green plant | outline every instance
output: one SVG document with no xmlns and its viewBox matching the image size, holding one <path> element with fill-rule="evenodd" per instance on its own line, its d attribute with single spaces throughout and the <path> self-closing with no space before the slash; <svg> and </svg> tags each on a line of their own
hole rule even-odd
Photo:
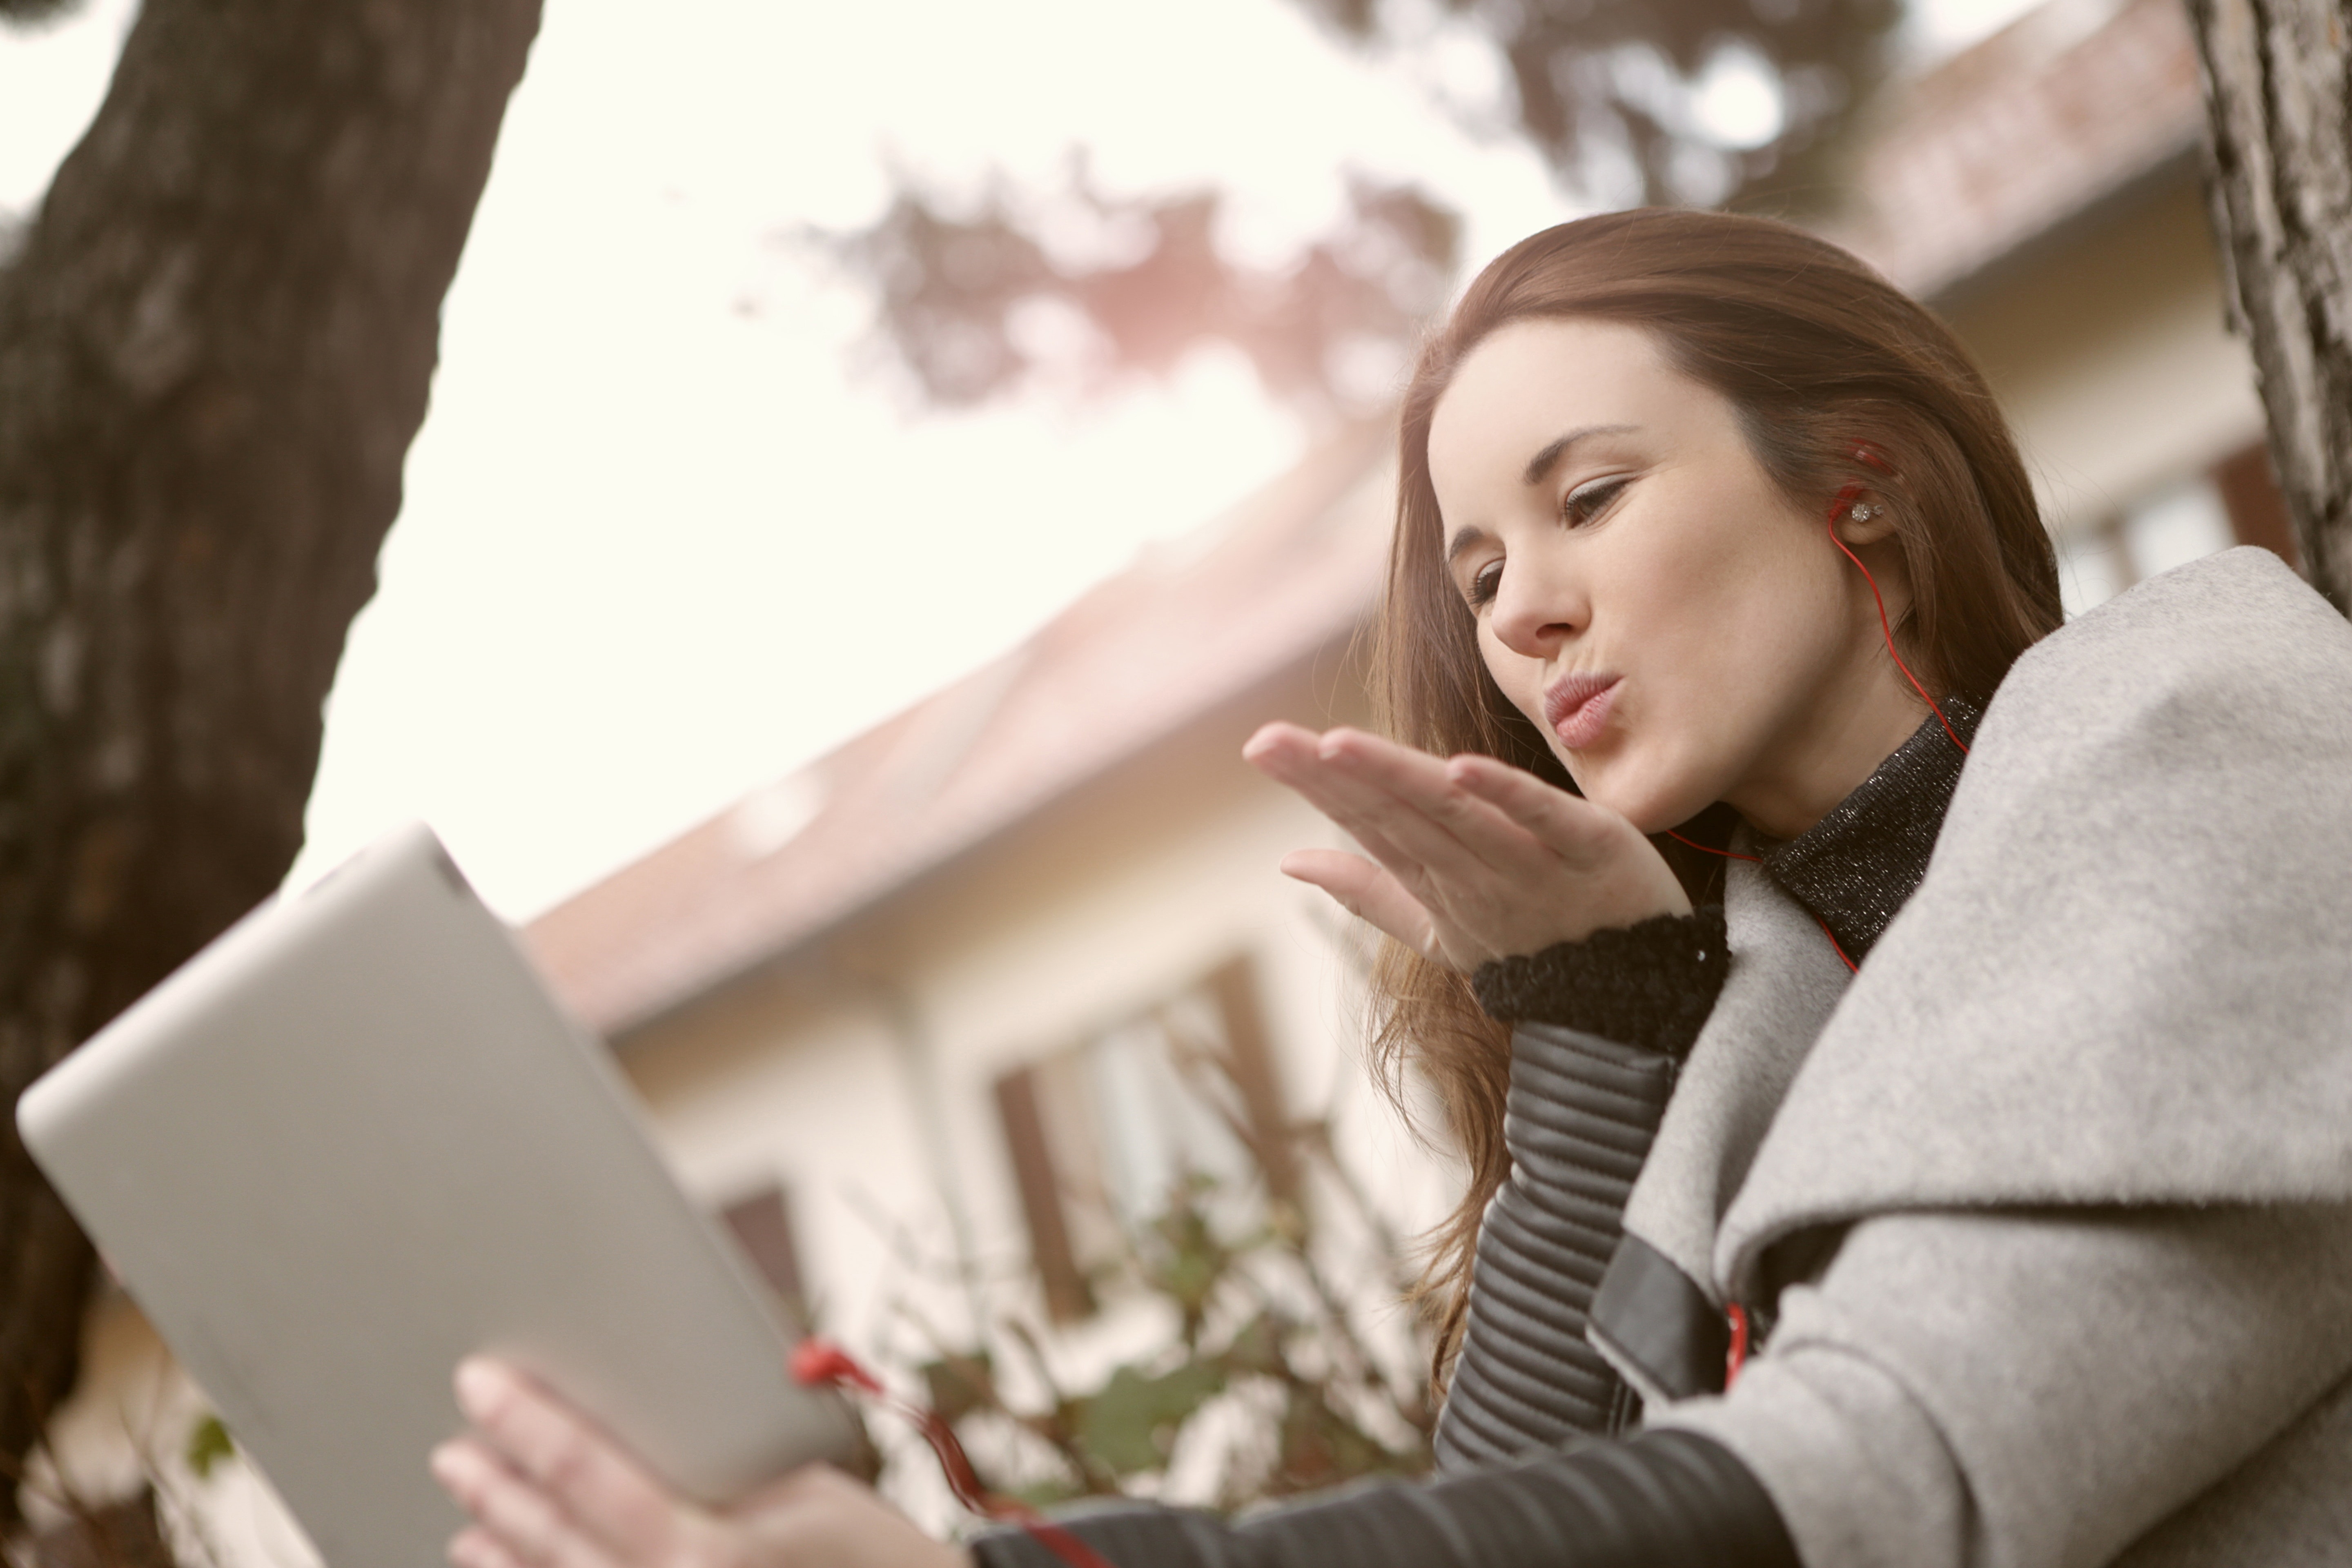
<svg viewBox="0 0 2352 1568">
<path fill-rule="evenodd" d="M 1292 1146 L 1317 1201 L 1353 1223 L 1317 1226 L 1308 1203 L 1284 1202 L 1193 1173 L 1172 1183 L 1160 1213 L 1132 1233 L 1105 1287 L 1111 1311 L 1165 1321 L 1165 1339 L 1146 1352 L 1118 1359 L 1080 1390 L 1056 1381 L 1052 1341 L 1028 1310 L 1000 1313 L 977 1342 L 950 1346 L 926 1327 L 930 1356 L 906 1368 L 924 1384 L 932 1407 L 957 1427 L 992 1488 L 1041 1507 L 1078 1497 L 1167 1492 L 1173 1468 L 1183 1468 L 1192 1500 L 1231 1509 L 1373 1475 L 1413 1475 L 1428 1468 L 1433 1414 L 1418 1368 L 1426 1364 L 1426 1328 L 1412 1319 L 1381 1340 L 1377 1321 L 1403 1297 L 1408 1273 L 1399 1242 L 1336 1157 L 1321 1124 L 1292 1130 Z"/>
</svg>

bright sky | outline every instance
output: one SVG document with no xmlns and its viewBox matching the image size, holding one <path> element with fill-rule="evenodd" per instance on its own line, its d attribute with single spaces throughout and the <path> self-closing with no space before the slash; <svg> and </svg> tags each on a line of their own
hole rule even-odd
<svg viewBox="0 0 2352 1568">
<path fill-rule="evenodd" d="M 1484 56 L 1465 45 L 1383 67 L 1332 46 L 1288 0 L 1193 0 L 1140 7 L 1083 0 L 920 0 L 818 6 L 717 0 L 660 11 L 609 0 L 552 0 L 447 306 L 432 412 L 408 458 L 406 502 L 338 675 L 299 878 L 314 873 L 407 817 L 431 821 L 494 907 L 524 919 L 1011 645 L 1149 541 L 1200 524 L 1297 456 L 1298 429 L 1263 401 L 1242 363 L 1200 354 L 1175 382 L 1081 412 L 1042 401 L 958 417 L 913 416 L 887 379 L 851 368 L 866 320 L 862 297 L 778 242 L 798 224 L 854 226 L 880 210 L 888 163 L 966 182 L 992 163 L 1046 185 L 1082 143 L 1104 187 L 1122 193 L 1213 181 L 1234 191 L 1240 239 L 1268 255 L 1327 226 L 1341 206 L 1343 170 L 1414 180 L 1465 210 L 1474 261 L 1567 213 L 1530 153 L 1465 134 L 1433 97 L 1478 93 Z M 67 23 L 0 36 L 0 211 L 27 211 L 100 100 L 131 0 L 94 0 Z M 2027 0 L 1932 0 L 1917 36 L 1946 48 L 1997 26 Z M 1720 111 L 1737 118 L 1746 100 L 1727 80 Z"/>
</svg>

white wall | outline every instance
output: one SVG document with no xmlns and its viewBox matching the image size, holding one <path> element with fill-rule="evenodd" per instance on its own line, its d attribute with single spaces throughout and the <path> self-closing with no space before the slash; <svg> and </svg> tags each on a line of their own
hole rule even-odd
<svg viewBox="0 0 2352 1568">
<path fill-rule="evenodd" d="M 1252 957 L 1287 1108 L 1296 1115 L 1333 1112 L 1363 1169 L 1382 1174 L 1402 1220 L 1420 1224 L 1442 1210 L 1451 1178 L 1414 1147 L 1370 1086 L 1356 1045 L 1361 1032 L 1345 921 L 1274 869 L 1286 849 L 1336 841 L 1325 820 L 1238 763 L 1238 744 L 1255 719 L 1307 707 L 1295 691 L 1261 713 L 1222 719 L 1157 758 L 843 937 L 825 953 L 631 1041 L 625 1059 L 688 1185 L 716 1204 L 775 1173 L 791 1187 L 804 1268 L 825 1304 L 827 1328 L 867 1348 L 883 1343 L 893 1302 L 913 1289 L 912 1270 L 875 1236 L 877 1216 L 890 1215 L 926 1256 L 953 1253 L 952 1209 L 968 1224 L 972 1258 L 989 1278 L 1018 1277 L 1025 1268 L 1027 1237 L 992 1091 L 997 1077 L 1147 1009 L 1241 952 Z M 952 1330 L 962 1316 L 950 1290 L 926 1292 L 926 1314 Z"/>
<path fill-rule="evenodd" d="M 2192 170 L 2184 170 L 2159 189 L 2132 199 L 2112 223 L 2059 241 L 1977 293 L 1965 292 L 1946 310 L 1948 318 L 1980 362 L 2016 430 L 2047 520 L 2060 537 L 2122 511 L 2135 500 L 2262 437 L 2265 424 L 2247 350 L 2225 327 L 2220 270 Z"/>
</svg>

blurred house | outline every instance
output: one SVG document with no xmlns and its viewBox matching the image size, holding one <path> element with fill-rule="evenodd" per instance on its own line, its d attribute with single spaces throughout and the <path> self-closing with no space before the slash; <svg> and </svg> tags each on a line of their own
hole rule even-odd
<svg viewBox="0 0 2352 1568">
<path fill-rule="evenodd" d="M 1316 1119 L 1405 1226 L 1442 1213 L 1454 1178 L 1374 1094 L 1355 1048 L 1362 939 L 1273 868 L 1286 849 L 1335 840 L 1321 819 L 1243 765 L 1237 749 L 1267 719 L 1325 724 L 1367 718 L 1360 644 L 1381 580 L 1391 479 L 1384 431 L 1335 437 L 1284 478 L 1187 538 L 1153 548 L 1013 651 L 665 846 L 531 924 L 528 942 L 572 1007 L 610 1039 L 686 1184 L 730 1226 L 782 1297 L 858 1346 L 961 1329 L 980 1299 L 1024 1298 L 1085 1353 L 1136 1332 L 1105 1260 L 1174 1173 L 1233 1165 L 1233 1133 L 1179 1090 L 1183 1049 L 1208 1039 L 1235 1065 L 1240 1118 L 1257 1129 Z M 2176 0 L 2055 0 L 2001 33 L 1882 94 L 1853 158 L 1853 201 L 1833 232 L 1942 312 L 1975 351 L 2017 426 L 2063 557 L 2070 607 L 2084 608 L 2152 574 L 2240 540 L 2290 552 L 2246 350 L 2225 331 L 2222 284 L 2200 193 L 2196 64 Z M 131 1376 L 162 1377 L 162 1352 L 115 1302 L 93 1320 L 91 1371 L 59 1444 L 105 1490 L 137 1465 L 100 1430 Z"/>
<path fill-rule="evenodd" d="M 1265 720 L 1359 721 L 1367 710 L 1355 649 L 1378 591 L 1391 486 L 1383 438 L 1363 432 L 1333 442 L 1255 498 L 1093 591 L 1019 649 L 667 846 L 535 922 L 530 942 L 572 1005 L 610 1037 L 688 1179 L 717 1208 L 759 1226 L 772 1275 L 851 1338 L 870 1336 L 922 1288 L 897 1244 L 997 1277 L 1025 1267 L 1042 1308 L 1073 1324 L 1101 1305 L 1089 1277 L 1111 1225 L 1134 1215 L 1181 1162 L 1206 1158 L 1160 1059 L 1170 1009 L 1191 1009 L 1236 1047 L 1254 1078 L 1253 1113 L 1276 1120 L 1336 1114 L 1343 1145 L 1379 1172 L 1408 1218 L 1435 1212 L 1448 1177 L 1364 1090 L 1352 998 L 1359 949 L 1273 868 L 1284 849 L 1332 840 L 1320 819 L 1242 764 L 1237 747 Z M 2085 608 L 2140 578 L 2241 540 L 2287 549 L 2246 351 L 2224 329 L 2221 282 L 2199 190 L 2200 114 L 2193 54 L 2174 0 L 2059 0 L 1880 100 L 1857 152 L 1854 200 L 1835 234 L 1939 310 L 1975 350 L 2017 426 L 2063 553 L 2069 606 Z"/>
<path fill-rule="evenodd" d="M 2180 9 L 2172 0 L 2054 0 L 1919 79 L 1885 91 L 1857 154 L 1856 212 L 1833 233 L 1940 312 L 1976 354 L 2016 428 L 2061 552 L 2070 611 L 2089 607 L 2137 581 L 2234 542 L 2260 543 L 2294 559 L 2286 513 L 2270 479 L 2262 411 L 2245 344 L 2226 331 L 2223 280 L 2203 205 L 2200 164 L 2204 132 L 2194 54 Z"/>
<path fill-rule="evenodd" d="M 528 942 L 571 1005 L 610 1038 L 690 1185 L 735 1225 L 784 1294 L 803 1300 L 831 1331 L 872 1344 L 903 1308 L 951 1332 L 965 1321 L 965 1289 L 1034 1268 L 1039 1307 L 1063 1323 L 1094 1315 L 1097 1268 L 1181 1170 L 1213 1170 L 1239 1157 L 1227 1129 L 1179 1088 L 1178 1047 L 1204 1041 L 1236 1064 L 1243 1117 L 1264 1131 L 1354 1090 L 1356 1069 L 1339 1061 L 1351 937 L 1272 869 L 1285 849 L 1331 837 L 1318 817 L 1240 764 L 1240 744 L 1266 718 L 1363 719 L 1362 680 L 1349 650 L 1381 575 L 1387 479 L 1381 433 L 1345 435 L 1192 538 L 1151 549 L 1015 650 L 709 821 L 534 922 Z"/>
</svg>

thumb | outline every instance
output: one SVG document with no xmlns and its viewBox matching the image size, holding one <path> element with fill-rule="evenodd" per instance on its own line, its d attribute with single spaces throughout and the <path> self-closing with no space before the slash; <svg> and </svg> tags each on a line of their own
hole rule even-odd
<svg viewBox="0 0 2352 1568">
<path fill-rule="evenodd" d="M 1350 912 L 1425 957 L 1446 963 L 1431 914 L 1389 871 L 1365 858 L 1332 849 L 1302 849 L 1286 855 L 1278 866 L 1283 874 L 1318 888 Z"/>
</svg>

